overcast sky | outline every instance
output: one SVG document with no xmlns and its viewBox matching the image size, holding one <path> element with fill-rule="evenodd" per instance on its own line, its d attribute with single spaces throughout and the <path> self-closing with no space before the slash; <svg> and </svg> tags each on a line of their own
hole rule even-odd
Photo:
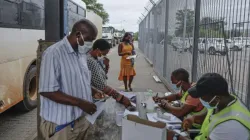
<svg viewBox="0 0 250 140">
<path fill-rule="evenodd" d="M 109 14 L 109 18 L 110 20 L 108 25 L 110 25 L 116 28 L 117 29 L 121 29 L 122 25 L 126 31 L 131 31 L 135 32 L 138 31 L 138 26 L 137 22 L 139 18 L 144 11 L 144 8 L 149 0 L 99 0 L 97 1 L 103 4 L 105 9 Z"/>
</svg>

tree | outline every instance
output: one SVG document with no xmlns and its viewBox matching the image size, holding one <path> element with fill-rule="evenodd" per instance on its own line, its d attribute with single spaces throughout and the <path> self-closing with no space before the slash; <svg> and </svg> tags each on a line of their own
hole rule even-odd
<svg viewBox="0 0 250 140">
<path fill-rule="evenodd" d="M 186 35 L 189 36 L 191 35 L 192 36 L 194 24 L 194 17 L 195 19 L 194 13 L 195 13 L 194 11 L 190 9 L 185 9 L 187 10 L 178 10 L 176 14 L 176 19 L 177 23 L 176 21 L 177 26 L 175 30 L 175 34 L 177 37 L 181 37 L 183 36 L 184 26 L 185 16 L 185 12 L 187 12 L 186 29 Z"/>
<path fill-rule="evenodd" d="M 134 35 L 134 40 L 138 40 L 138 33 L 137 31 Z"/>
<path fill-rule="evenodd" d="M 223 22 L 224 26 L 228 23 L 225 22 L 225 18 L 223 17 L 219 18 L 207 17 L 203 17 L 200 22 L 200 25 L 205 28 L 207 29 L 216 30 L 221 30 L 222 28 L 222 24 Z"/>
<path fill-rule="evenodd" d="M 91 10 L 98 15 L 103 19 L 103 24 L 108 23 L 109 21 L 109 15 L 105 10 L 103 7 L 103 4 L 97 2 L 97 0 L 81 0 L 84 1 L 87 6 L 87 9 L 90 10 Z"/>
<path fill-rule="evenodd" d="M 227 36 L 223 34 L 223 26 L 222 26 L 223 24 L 226 25 L 225 18 L 222 17 L 222 18 L 205 17 L 204 17 L 203 17 L 200 22 L 200 37 L 218 38 L 223 38 Z M 226 35 L 226 32 L 225 33 Z"/>
</svg>

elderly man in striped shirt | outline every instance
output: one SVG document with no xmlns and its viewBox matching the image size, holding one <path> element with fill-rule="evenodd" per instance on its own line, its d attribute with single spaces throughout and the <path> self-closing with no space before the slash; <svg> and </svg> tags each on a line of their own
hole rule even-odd
<svg viewBox="0 0 250 140">
<path fill-rule="evenodd" d="M 50 47 L 43 53 L 41 67 L 40 71 L 39 92 L 41 95 L 41 110 L 40 115 L 42 119 L 40 130 L 42 134 L 42 139 L 57 140 L 83 140 L 90 125 L 84 116 L 87 114 L 92 114 L 96 112 L 96 106 L 92 102 L 92 93 L 90 83 L 91 75 L 87 65 L 86 54 L 84 47 L 84 43 L 88 41 L 92 42 L 97 37 L 97 29 L 93 23 L 85 19 L 84 19 L 77 22 L 73 27 L 71 34 Z"/>
</svg>

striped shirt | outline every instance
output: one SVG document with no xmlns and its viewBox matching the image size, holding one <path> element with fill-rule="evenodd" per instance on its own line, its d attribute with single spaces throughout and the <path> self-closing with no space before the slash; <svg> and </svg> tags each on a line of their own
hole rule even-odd
<svg viewBox="0 0 250 140">
<path fill-rule="evenodd" d="M 79 48 L 79 53 L 75 52 L 68 41 L 66 36 L 64 39 L 53 45 L 46 50 L 43 54 L 40 71 L 39 93 L 44 92 L 51 92 L 60 91 L 68 95 L 83 99 L 92 102 L 92 95 L 90 83 L 91 78 L 91 74 L 88 68 L 87 63 L 87 57 L 85 52 Z M 72 121 L 77 119 L 85 113 L 79 108 L 67 105 L 60 104 L 48 99 L 48 98 L 41 96 L 40 100 L 41 102 L 41 107 L 40 116 L 47 121 L 49 121 L 59 125 L 68 123 Z"/>
</svg>

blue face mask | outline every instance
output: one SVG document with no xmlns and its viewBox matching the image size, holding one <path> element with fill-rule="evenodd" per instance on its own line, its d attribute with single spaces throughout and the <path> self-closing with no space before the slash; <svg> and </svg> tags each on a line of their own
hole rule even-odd
<svg viewBox="0 0 250 140">
<path fill-rule="evenodd" d="M 176 84 L 172 84 L 172 87 L 174 90 L 179 92 L 181 89 L 181 87 L 177 87 Z"/>
<path fill-rule="evenodd" d="M 216 96 L 209 102 L 207 102 L 203 100 L 200 98 L 199 98 L 204 107 L 206 107 L 208 109 L 216 109 L 219 103 L 219 101 L 213 108 L 210 104 L 216 97 Z"/>
</svg>

